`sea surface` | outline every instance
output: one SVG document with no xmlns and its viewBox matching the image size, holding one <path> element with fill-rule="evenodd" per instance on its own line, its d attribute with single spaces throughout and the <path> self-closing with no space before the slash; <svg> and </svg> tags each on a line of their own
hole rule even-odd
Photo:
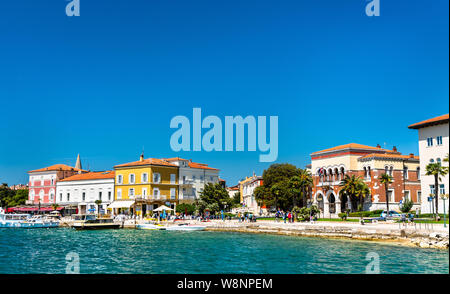
<svg viewBox="0 0 450 294">
<path fill-rule="evenodd" d="M 95 274 L 99 273 L 112 274 L 118 273 L 139 274 L 186 274 L 209 273 L 252 273 L 267 274 L 342 273 L 366 273 L 366 270 L 389 274 L 405 273 L 449 273 L 449 252 L 444 250 L 412 248 L 371 242 L 287 236 L 204 231 L 198 232 L 152 231 L 124 229 L 120 230 L 78 231 L 66 228 L 56 229 L 0 229 L 0 274 L 63 273 L 76 271 L 79 259 L 79 273 L 84 274 Z"/>
</svg>

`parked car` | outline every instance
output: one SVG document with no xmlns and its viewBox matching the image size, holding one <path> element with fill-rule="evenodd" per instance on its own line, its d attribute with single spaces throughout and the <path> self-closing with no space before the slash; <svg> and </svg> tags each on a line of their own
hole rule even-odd
<svg viewBox="0 0 450 294">
<path fill-rule="evenodd" d="M 401 218 L 402 216 L 401 214 L 395 211 L 392 211 L 392 209 L 389 213 L 389 217 L 394 218 Z M 387 215 L 386 210 L 383 210 L 382 214 L 381 212 L 380 218 L 384 218 L 385 219 Z"/>
</svg>

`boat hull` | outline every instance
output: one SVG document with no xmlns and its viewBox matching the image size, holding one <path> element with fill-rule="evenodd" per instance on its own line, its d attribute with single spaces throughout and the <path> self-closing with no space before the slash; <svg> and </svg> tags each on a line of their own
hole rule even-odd
<svg viewBox="0 0 450 294">
<path fill-rule="evenodd" d="M 93 230 L 112 229 L 118 229 L 122 226 L 119 224 L 111 223 L 113 224 L 107 223 L 109 224 L 74 224 L 71 226 L 77 230 Z"/>
<path fill-rule="evenodd" d="M 0 228 L 55 228 L 59 227 L 59 223 L 57 222 L 41 223 L 37 223 L 9 222 L 11 223 L 5 222 L 7 223 L 0 223 Z"/>
<path fill-rule="evenodd" d="M 136 229 L 147 230 L 163 230 L 167 229 L 165 227 L 152 224 L 138 224 L 137 226 L 136 224 Z"/>
<path fill-rule="evenodd" d="M 202 231 L 206 229 L 206 226 L 172 226 L 165 229 L 168 231 Z"/>
</svg>

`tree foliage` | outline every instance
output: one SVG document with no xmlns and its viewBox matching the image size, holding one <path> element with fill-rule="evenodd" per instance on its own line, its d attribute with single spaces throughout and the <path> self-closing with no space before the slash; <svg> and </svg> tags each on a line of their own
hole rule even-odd
<svg viewBox="0 0 450 294">
<path fill-rule="evenodd" d="M 209 210 L 212 214 L 221 210 L 225 210 L 225 208 L 230 209 L 232 206 L 232 198 L 230 198 L 228 193 L 226 189 L 222 185 L 218 183 L 214 184 L 213 183 L 209 183 L 205 185 L 205 188 L 200 193 L 200 199 L 197 204 L 199 212 L 202 213 L 206 210 Z"/>
<path fill-rule="evenodd" d="M 349 197 L 353 207 L 358 207 L 358 210 L 362 210 L 365 197 L 366 197 L 370 194 L 370 190 L 366 183 L 365 184 L 361 177 L 353 175 L 346 175 L 343 179 L 340 184 L 341 188 L 341 193 L 343 193 Z M 358 203 L 358 205 L 355 204 Z"/>
<path fill-rule="evenodd" d="M 0 207 L 6 208 L 11 207 L 22 205 L 24 205 L 26 201 L 28 198 L 28 189 L 13 190 L 8 187 L 7 184 L 3 183 L 0 187 Z"/>
</svg>

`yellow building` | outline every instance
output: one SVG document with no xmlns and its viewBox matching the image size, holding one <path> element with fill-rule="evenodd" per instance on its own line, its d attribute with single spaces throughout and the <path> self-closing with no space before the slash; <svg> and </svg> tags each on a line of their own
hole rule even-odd
<svg viewBox="0 0 450 294">
<path fill-rule="evenodd" d="M 178 201 L 178 189 L 179 167 L 164 160 L 152 158 L 144 159 L 142 154 L 139 161 L 117 165 L 114 167 L 115 173 L 115 203 L 110 207 L 120 209 L 130 209 L 130 213 L 133 213 L 139 216 L 145 216 L 161 205 L 165 205 L 174 209 Z"/>
</svg>

